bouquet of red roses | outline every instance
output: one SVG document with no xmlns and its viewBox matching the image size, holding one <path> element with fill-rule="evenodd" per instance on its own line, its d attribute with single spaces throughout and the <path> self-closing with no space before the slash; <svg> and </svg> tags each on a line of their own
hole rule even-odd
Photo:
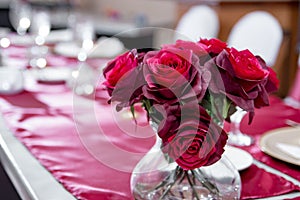
<svg viewBox="0 0 300 200">
<path fill-rule="evenodd" d="M 109 62 L 104 70 L 105 85 L 110 96 L 110 101 L 116 101 L 118 111 L 125 107 L 130 107 L 134 116 L 134 105 L 140 102 L 147 112 L 149 119 L 158 124 L 158 135 L 162 140 L 162 151 L 176 161 L 179 166 L 186 170 L 193 169 L 212 164 L 219 160 L 223 152 L 227 139 L 227 134 L 222 128 L 223 120 L 228 120 L 230 115 L 234 113 L 237 106 L 249 113 L 249 124 L 253 118 L 255 109 L 269 105 L 268 93 L 277 90 L 279 82 L 274 71 L 268 67 L 262 58 L 254 55 L 248 50 L 239 51 L 223 42 L 217 39 L 201 39 L 197 42 L 179 40 L 174 44 L 163 45 L 160 49 L 133 49 L 128 51 Z"/>
</svg>

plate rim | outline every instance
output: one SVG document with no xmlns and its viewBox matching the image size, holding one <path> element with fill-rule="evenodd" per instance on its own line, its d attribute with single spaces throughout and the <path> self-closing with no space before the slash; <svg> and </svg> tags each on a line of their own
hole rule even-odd
<svg viewBox="0 0 300 200">
<path fill-rule="evenodd" d="M 45 73 L 50 70 L 50 72 L 54 70 L 54 71 L 65 70 L 65 73 L 69 73 L 70 74 L 62 78 L 60 77 L 61 78 L 52 79 L 46 76 L 43 76 L 43 74 L 40 74 L 36 75 L 35 79 L 40 82 L 54 83 L 59 82 L 65 82 L 70 78 L 72 71 L 73 70 L 69 68 L 64 66 L 57 66 L 53 67 L 54 66 L 50 67 L 47 67 L 43 69 L 42 68 L 40 72 Z"/>
<path fill-rule="evenodd" d="M 253 164 L 254 160 L 253 156 L 248 152 L 247 151 L 237 147 L 229 145 L 226 145 L 225 150 L 226 152 L 226 148 L 230 148 L 236 150 L 234 151 L 238 151 L 244 154 L 245 155 L 247 155 L 249 159 L 249 162 L 247 164 L 246 163 L 244 167 L 240 168 L 236 167 L 236 165 L 232 162 L 232 163 L 237 169 L 238 171 L 242 171 L 248 168 Z M 225 154 L 230 161 L 232 160 Z"/>
<path fill-rule="evenodd" d="M 295 165 L 300 166 L 300 161 L 281 151 L 280 152 L 286 156 L 283 156 L 271 150 L 270 149 L 266 143 L 266 141 L 270 135 L 275 134 L 282 134 L 281 132 L 289 130 L 296 130 L 300 131 L 300 127 L 280 127 L 282 128 L 278 128 L 268 131 L 261 135 L 260 139 L 259 137 L 259 141 L 258 145 L 261 151 L 272 157 L 284 162 Z M 300 139 L 300 136 L 299 137 Z"/>
<path fill-rule="evenodd" d="M 58 43 L 54 46 L 53 51 L 55 54 L 63 56 L 70 58 L 77 58 L 80 48 L 78 47 L 76 47 L 76 43 L 73 41 L 67 41 L 69 42 L 64 42 Z M 96 53 L 95 52 L 94 46 L 87 55 L 88 58 L 93 59 L 112 59 L 126 52 L 127 50 L 125 47 L 121 49 L 116 53 L 114 55 L 108 56 L 100 55 Z M 69 46 L 67 45 L 71 45 L 68 47 L 72 47 L 73 46 L 74 48 L 70 48 L 74 50 L 72 51 L 73 52 L 69 51 L 69 52 L 62 50 L 65 49 L 63 45 Z M 74 49 L 77 48 L 75 51 Z"/>
</svg>

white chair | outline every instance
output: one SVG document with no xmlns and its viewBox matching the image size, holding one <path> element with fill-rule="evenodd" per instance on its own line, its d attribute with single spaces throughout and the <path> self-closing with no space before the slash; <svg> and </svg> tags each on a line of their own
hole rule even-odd
<svg viewBox="0 0 300 200">
<path fill-rule="evenodd" d="M 219 23 L 219 19 L 217 13 L 210 7 L 206 5 L 198 5 L 190 8 L 182 17 L 179 21 L 175 30 L 174 40 L 180 39 L 193 41 L 197 41 L 201 38 L 213 38 L 218 36 L 219 28 L 220 24 Z"/>
<path fill-rule="evenodd" d="M 300 55 L 299 53 L 298 60 L 298 68 L 296 74 L 295 79 L 292 85 L 288 94 L 284 99 L 285 104 L 286 104 L 293 107 L 297 109 L 300 109 Z"/>
<path fill-rule="evenodd" d="M 267 65 L 271 67 L 275 64 L 277 57 L 283 38 L 283 32 L 282 28 L 280 24 L 274 16 L 269 13 L 265 11 L 253 11 L 240 18 L 238 22 L 234 26 L 231 31 L 229 35 L 228 41 L 228 45 L 234 47 L 239 50 L 248 49 L 255 55 L 259 55 L 266 61 Z"/>
</svg>

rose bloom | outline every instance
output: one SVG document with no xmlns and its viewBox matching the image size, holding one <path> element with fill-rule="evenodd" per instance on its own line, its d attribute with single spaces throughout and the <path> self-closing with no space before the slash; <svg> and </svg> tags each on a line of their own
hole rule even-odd
<svg viewBox="0 0 300 200">
<path fill-rule="evenodd" d="M 167 44 L 162 46 L 163 48 L 167 48 L 172 47 L 183 49 L 192 50 L 194 54 L 200 57 L 203 56 L 205 56 L 209 53 L 206 50 L 206 45 L 199 43 L 194 42 L 190 41 L 178 40 L 174 43 L 176 44 Z"/>
<path fill-rule="evenodd" d="M 250 81 L 254 81 L 258 80 L 259 81 L 264 79 L 268 77 L 269 73 L 269 71 L 263 67 L 256 57 L 247 49 L 246 50 L 238 51 L 236 49 L 232 48 L 228 50 L 229 54 L 229 59 L 232 65 L 233 70 L 236 77 L 242 80 L 250 80 L 248 81 L 239 81 L 240 83 L 246 91 L 250 91 L 256 84 L 252 84 L 248 82 Z"/>
<path fill-rule="evenodd" d="M 216 55 L 223 51 L 224 49 L 228 48 L 226 43 L 218 39 L 214 38 L 210 39 L 200 39 L 198 43 L 205 45 L 205 50 L 209 53 L 213 55 Z"/>
<path fill-rule="evenodd" d="M 126 52 L 123 54 L 117 57 L 108 63 L 103 72 L 104 76 L 106 80 L 104 84 L 107 88 L 110 95 L 118 82 L 126 73 L 138 66 L 138 56 L 137 52 L 134 48 L 133 50 Z"/>
<path fill-rule="evenodd" d="M 136 49 L 132 50 L 124 53 L 113 60 L 109 62 L 104 70 L 104 77 L 107 79 L 104 83 L 111 98 L 109 101 L 109 103 L 113 101 L 118 103 L 116 107 L 118 111 L 125 107 L 131 106 L 138 102 L 140 102 L 143 97 L 142 87 L 146 84 L 143 75 L 142 67 L 138 64 L 143 60 L 143 56 L 146 54 L 142 50 L 139 54 Z"/>
<path fill-rule="evenodd" d="M 202 99 L 207 89 L 210 78 L 210 72 L 199 65 L 199 60 L 197 56 L 195 56 L 191 50 L 181 49 L 172 47 L 168 47 L 160 50 L 161 51 L 149 51 L 144 57 L 144 75 L 147 85 L 143 89 L 145 97 L 152 100 L 154 104 L 156 103 L 163 104 L 167 102 L 170 104 L 180 101 L 187 101 L 192 98 Z"/>
<path fill-rule="evenodd" d="M 261 82 L 259 85 L 260 89 L 261 88 L 258 93 L 258 97 L 254 100 L 254 104 L 255 108 L 259 108 L 264 106 L 269 105 L 269 100 L 267 92 L 268 93 L 275 92 L 279 87 L 279 81 L 275 72 L 272 68 L 268 67 L 267 66 L 265 62 L 261 57 L 257 56 L 256 57 L 262 67 L 269 72 L 269 74 L 266 80 Z"/>
<path fill-rule="evenodd" d="M 209 87 L 210 91 L 216 94 L 221 93 L 225 94 L 234 104 L 249 112 L 250 112 L 249 119 L 249 124 L 254 116 L 254 108 L 269 105 L 268 98 L 268 92 L 274 91 L 276 88 L 276 78 L 273 74 L 271 79 L 268 77 L 272 69 L 266 66 L 264 61 L 260 58 L 256 57 L 248 50 L 238 51 L 233 48 L 223 51 L 211 61 L 207 62 L 205 66 L 212 72 L 212 80 Z"/>
<path fill-rule="evenodd" d="M 228 137 L 226 132 L 212 121 L 210 117 L 207 113 L 204 108 L 199 105 L 199 113 L 195 112 L 195 109 L 189 111 L 192 112 L 185 112 L 184 116 L 181 121 L 179 126 L 173 135 L 172 135 L 167 138 L 163 138 L 164 141 L 162 149 L 164 153 L 166 153 L 177 162 L 177 164 L 185 170 L 189 170 L 213 164 L 220 159 L 224 151 L 224 147 L 226 143 Z M 183 109 L 189 109 L 188 107 Z"/>
</svg>

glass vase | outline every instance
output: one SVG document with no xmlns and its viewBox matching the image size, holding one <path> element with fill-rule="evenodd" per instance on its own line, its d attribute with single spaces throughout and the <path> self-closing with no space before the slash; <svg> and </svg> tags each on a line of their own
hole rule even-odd
<svg viewBox="0 0 300 200">
<path fill-rule="evenodd" d="M 166 154 L 161 151 L 161 139 L 157 137 L 156 143 L 144 157 L 139 162 L 134 169 L 131 178 L 131 191 L 135 200 L 183 200 L 181 199 L 197 200 L 240 199 L 241 183 L 239 174 L 237 170 L 227 158 L 223 155 L 219 161 L 209 166 L 205 166 L 191 170 L 184 170 Z"/>
</svg>

